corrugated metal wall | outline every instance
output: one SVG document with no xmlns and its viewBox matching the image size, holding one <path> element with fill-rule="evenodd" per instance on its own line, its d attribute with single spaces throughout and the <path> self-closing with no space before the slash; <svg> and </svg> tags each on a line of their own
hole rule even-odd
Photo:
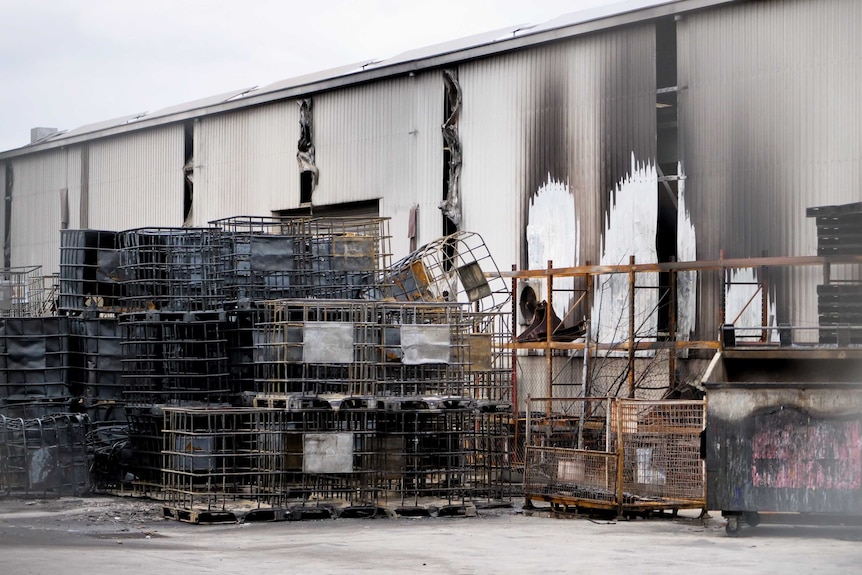
<svg viewBox="0 0 862 575">
<path fill-rule="evenodd" d="M 5 162 L 0 162 L 0 267 L 5 267 L 5 258 L 6 228 L 6 203 L 5 199 L 6 173 L 6 166 Z"/>
<path fill-rule="evenodd" d="M 11 162 L 13 178 L 11 212 L 11 263 L 13 267 L 41 265 L 43 274 L 48 275 L 59 272 L 59 231 L 61 227 L 61 189 L 68 189 L 69 227 L 75 227 L 78 223 L 77 212 L 75 203 L 80 195 L 80 150 L 74 147 L 17 158 Z"/>
<path fill-rule="evenodd" d="M 184 146 L 183 125 L 176 124 L 93 141 L 89 145 L 89 228 L 119 230 L 147 226 L 181 226 L 183 222 L 183 182 Z"/>
<path fill-rule="evenodd" d="M 204 225 L 211 220 L 240 215 L 270 216 L 273 210 L 299 207 L 299 174 L 296 158 L 297 142 L 299 138 L 299 108 L 296 101 L 290 100 L 225 114 L 202 118 L 194 124 L 194 221 L 196 225 Z"/>
<path fill-rule="evenodd" d="M 392 217 L 390 228 L 396 258 L 408 253 L 407 226 L 410 207 L 420 204 L 419 244 L 440 237 L 442 223 L 437 204 L 442 199 L 443 147 L 440 126 L 443 121 L 443 81 L 440 73 L 435 71 L 312 95 L 312 135 L 320 177 L 312 199 L 317 206 L 376 199 L 381 199 L 381 216 Z M 300 171 L 296 160 L 297 144 L 300 136 L 299 109 L 296 99 L 199 120 L 195 130 L 195 185 L 194 218 L 198 226 L 214 219 L 240 215 L 269 215 L 274 211 L 300 208 Z"/>
<path fill-rule="evenodd" d="M 632 171 L 632 154 L 641 162 L 655 162 L 655 30 L 652 23 L 606 33 L 587 36 L 461 65 L 458 71 L 465 99 L 460 127 L 464 154 L 463 178 L 464 228 L 481 232 L 501 268 L 526 265 L 525 227 L 529 206 L 539 189 L 550 181 L 563 182 L 574 196 L 575 211 L 580 222 L 579 262 L 600 260 L 605 219 L 612 201 L 611 190 Z M 557 267 L 576 263 L 554 262 Z M 655 195 L 643 200 L 656 202 Z"/>
<path fill-rule="evenodd" d="M 314 96 L 314 140 L 320 176 L 319 185 L 313 196 L 313 204 L 321 205 L 381 198 L 381 216 L 389 217 L 395 257 L 401 257 L 409 253 L 407 236 L 408 214 L 412 205 L 419 204 L 418 245 L 424 244 L 439 237 L 442 232 L 442 215 L 437 207 L 443 196 L 443 144 L 441 126 L 444 120 L 444 84 L 440 71 L 435 71 L 376 82 Z M 298 203 L 298 191 L 293 200 Z"/>
<path fill-rule="evenodd" d="M 678 46 L 681 138 L 685 165 L 687 201 L 697 235 L 697 258 L 715 260 L 723 247 L 729 257 L 816 255 L 816 224 L 805 216 L 806 207 L 862 201 L 862 98 L 862 4 L 856 0 L 777 0 L 768 2 L 750 2 L 687 15 L 678 23 Z M 804 325 L 817 325 L 815 285 L 823 278 L 819 269 L 791 276 L 769 275 L 776 297 L 776 321 Z M 702 283 L 698 325 L 702 335 L 714 336 L 717 324 L 718 294 L 712 281 Z"/>
</svg>

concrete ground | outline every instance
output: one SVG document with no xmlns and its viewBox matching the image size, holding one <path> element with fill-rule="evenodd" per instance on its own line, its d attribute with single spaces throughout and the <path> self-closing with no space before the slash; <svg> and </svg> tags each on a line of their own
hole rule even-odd
<svg viewBox="0 0 862 575">
<path fill-rule="evenodd" d="M 739 537 L 728 537 L 719 513 L 703 521 L 696 512 L 683 512 L 676 518 L 625 521 L 555 517 L 543 512 L 522 512 L 517 504 L 511 509 L 480 510 L 477 517 L 348 519 L 204 526 L 161 519 L 161 507 L 154 501 L 121 498 L 99 497 L 80 499 L 42 500 L 0 500 L 0 574 L 98 575 L 177 574 L 329 573 L 530 574 L 573 573 L 770 573 L 858 573 L 862 567 L 862 527 L 778 525 L 765 523 L 756 528 L 743 528 Z"/>
</svg>

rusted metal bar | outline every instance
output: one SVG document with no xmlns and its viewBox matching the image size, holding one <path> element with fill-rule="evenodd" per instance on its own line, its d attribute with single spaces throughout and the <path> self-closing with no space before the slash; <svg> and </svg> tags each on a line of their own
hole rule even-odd
<svg viewBox="0 0 862 575">
<path fill-rule="evenodd" d="M 686 271 L 704 271 L 711 270 L 753 268 L 765 266 L 820 266 L 840 264 L 862 264 L 862 255 L 838 255 L 834 256 L 790 256 L 758 258 L 728 258 L 713 260 L 649 263 L 630 265 L 589 265 L 573 267 L 557 268 L 553 270 L 555 276 L 562 277 L 590 274 L 595 275 L 603 275 L 634 272 L 638 273 L 649 272 Z M 517 277 L 521 278 L 536 277 L 544 277 L 548 274 L 548 270 L 520 270 L 516 272 L 501 272 L 502 277 Z"/>
<path fill-rule="evenodd" d="M 676 307 L 677 271 L 669 271 L 669 278 L 668 325 L 668 340 L 673 343 L 676 339 Z M 675 347 L 668 350 L 668 369 L 669 389 L 675 389 L 676 348 Z"/>
<path fill-rule="evenodd" d="M 734 319 L 731 323 L 735 324 L 741 317 L 750 304 L 751 304 L 757 295 L 761 293 L 763 286 L 759 283 L 757 288 L 753 294 L 742 308 L 739 313 Z"/>
<path fill-rule="evenodd" d="M 635 316 L 636 309 L 635 300 L 635 286 L 636 274 L 634 270 L 635 260 L 635 256 L 631 255 L 629 259 L 630 268 L 629 275 L 629 323 L 629 335 L 628 339 L 629 343 L 628 350 L 628 396 L 633 398 L 635 395 Z"/>
<path fill-rule="evenodd" d="M 675 342 L 653 341 L 635 341 L 634 348 L 639 351 L 646 350 L 679 349 L 719 349 L 719 340 L 699 340 L 697 341 L 679 341 Z M 534 342 L 505 344 L 510 349 L 538 349 L 573 350 L 585 350 L 588 344 L 579 342 L 552 342 L 543 343 Z M 600 351 L 627 351 L 630 344 L 626 341 L 615 343 L 604 343 L 590 342 L 589 347 L 593 352 Z"/>
<path fill-rule="evenodd" d="M 553 307 L 553 261 L 548 259 L 547 264 L 548 273 L 547 280 L 547 298 L 546 327 L 546 344 L 551 341 L 554 328 L 552 320 L 554 316 Z M 553 397 L 553 351 L 547 346 L 545 352 L 546 367 L 547 387 L 548 395 Z M 551 409 L 549 404 L 548 409 Z"/>
<path fill-rule="evenodd" d="M 592 289 L 593 291 L 593 276 L 588 274 L 585 278 L 585 294 L 586 298 L 585 303 L 585 331 L 583 365 L 583 394 L 586 398 L 591 396 L 590 359 L 591 351 L 590 347 L 591 331 Z M 589 260 L 586 265 L 590 265 Z"/>
<path fill-rule="evenodd" d="M 623 510 L 624 496 L 624 481 L 625 451 L 621 402 L 617 399 L 612 399 L 609 407 L 615 407 L 617 440 L 616 444 L 617 450 L 617 469 L 616 494 L 617 512 L 620 516 Z"/>
</svg>

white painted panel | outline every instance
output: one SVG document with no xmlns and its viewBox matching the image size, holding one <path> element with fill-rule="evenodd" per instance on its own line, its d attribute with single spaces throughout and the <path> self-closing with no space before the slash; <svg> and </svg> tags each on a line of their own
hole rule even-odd
<svg viewBox="0 0 862 575">
<path fill-rule="evenodd" d="M 68 187 L 68 175 L 67 162 L 69 154 L 63 149 L 20 157 L 11 162 L 13 179 L 11 217 L 11 266 L 15 267 L 41 265 L 43 275 L 59 273 L 60 189 Z"/>
<path fill-rule="evenodd" d="M 409 253 L 409 241 L 407 237 L 409 210 L 415 204 L 419 204 L 418 245 L 422 245 L 439 237 L 442 229 L 442 217 L 437 207 L 443 195 L 443 145 L 441 128 L 444 112 L 442 75 L 436 71 L 397 78 L 314 96 L 314 139 L 320 176 L 319 185 L 312 198 L 314 205 L 325 205 L 381 198 L 381 216 L 391 218 L 392 247 L 395 260 Z"/>
<path fill-rule="evenodd" d="M 5 163 L 0 162 L 0 267 L 4 267 L 6 230 L 5 228 L 6 216 L 5 188 L 6 178 L 6 172 Z"/>
<path fill-rule="evenodd" d="M 183 222 L 183 181 L 184 147 L 183 125 L 177 124 L 94 141 L 89 144 L 89 228 L 117 230 L 154 226 L 181 226 Z"/>
<path fill-rule="evenodd" d="M 240 215 L 269 216 L 274 211 L 299 207 L 299 170 L 296 158 L 297 144 L 299 137 L 299 108 L 296 100 L 287 100 L 226 114 L 202 118 L 194 124 L 194 225 L 204 225 L 209 221 Z"/>
</svg>

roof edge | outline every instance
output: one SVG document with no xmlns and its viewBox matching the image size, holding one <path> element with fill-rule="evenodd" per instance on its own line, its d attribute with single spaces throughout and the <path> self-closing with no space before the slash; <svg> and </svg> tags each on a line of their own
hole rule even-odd
<svg viewBox="0 0 862 575">
<path fill-rule="evenodd" d="M 383 60 L 381 66 L 259 94 L 251 93 L 243 98 L 185 111 L 151 118 L 144 116 L 134 122 L 46 142 L 24 146 L 0 152 L 0 161 L 26 155 L 79 144 L 96 139 L 110 137 L 163 126 L 194 119 L 326 91 L 438 68 L 456 63 L 479 59 L 516 50 L 655 19 L 702 10 L 718 6 L 742 3 L 747 0 L 676 0 L 671 2 L 627 11 L 595 19 L 533 33 L 527 32 L 521 35 L 469 48 L 414 60 L 403 61 L 387 66 Z"/>
</svg>

